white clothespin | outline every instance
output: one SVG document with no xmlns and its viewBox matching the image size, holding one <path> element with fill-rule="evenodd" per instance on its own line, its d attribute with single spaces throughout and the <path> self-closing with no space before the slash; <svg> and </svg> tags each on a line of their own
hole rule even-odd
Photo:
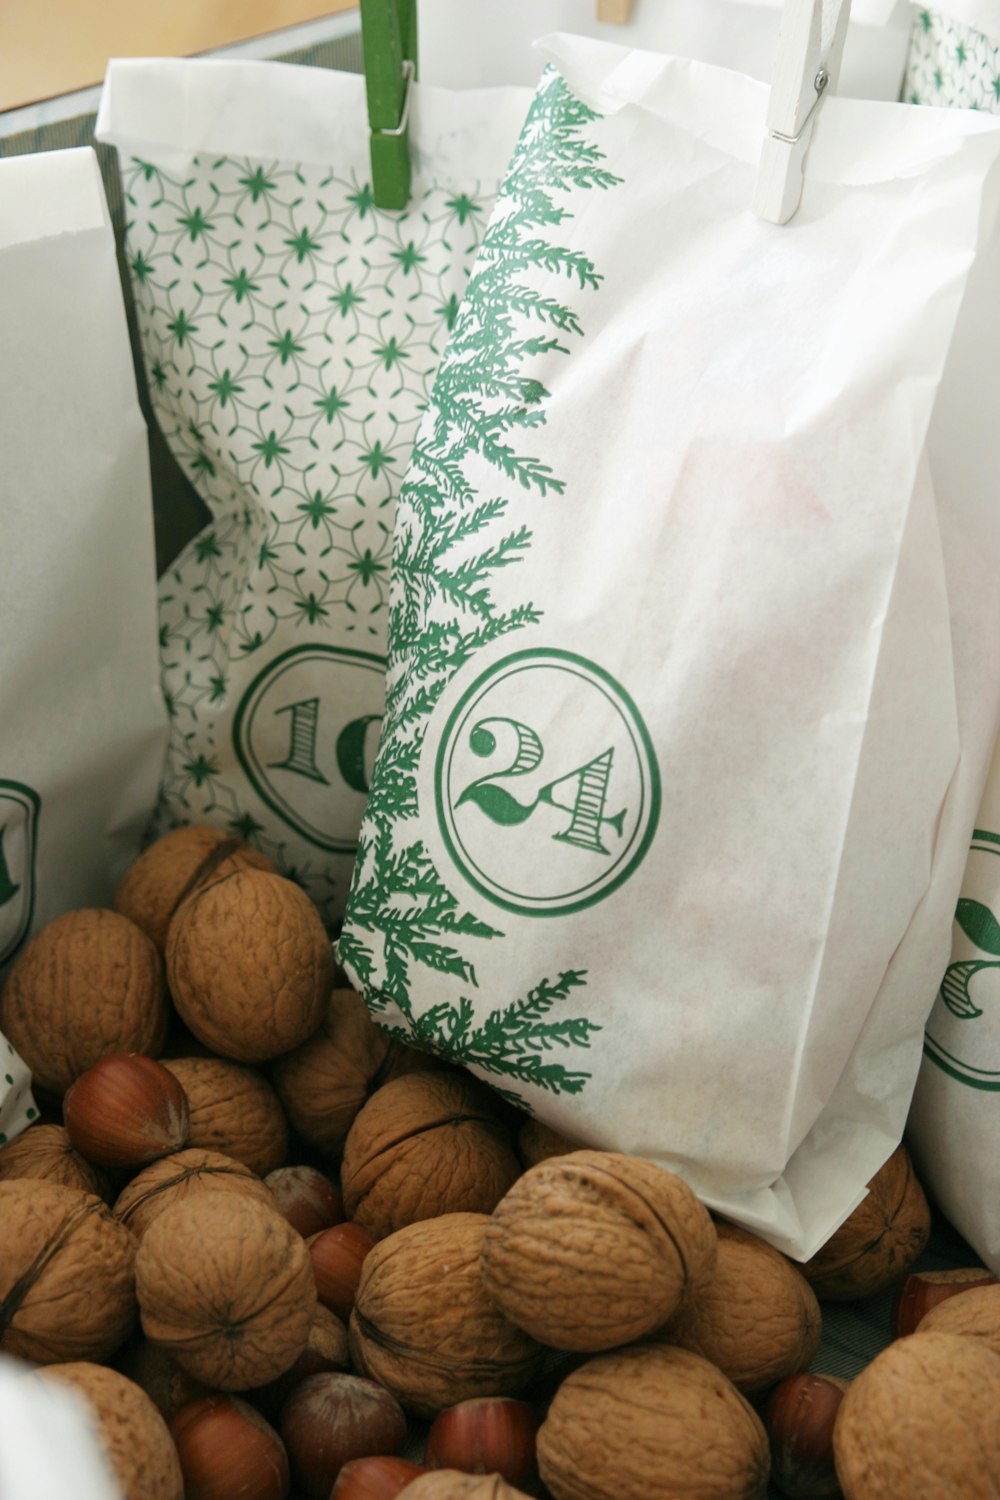
<svg viewBox="0 0 1000 1500">
<path fill-rule="evenodd" d="M 803 182 L 803 167 L 816 109 L 825 95 L 835 91 L 846 34 L 851 0 L 784 0 L 767 120 L 767 128 L 760 159 L 752 210 L 759 216 L 775 224 L 788 223 L 799 207 Z"/>
<path fill-rule="evenodd" d="M 630 19 L 634 4 L 634 0 L 598 0 L 597 7 L 597 20 L 603 22 L 617 24 L 626 24 Z"/>
</svg>

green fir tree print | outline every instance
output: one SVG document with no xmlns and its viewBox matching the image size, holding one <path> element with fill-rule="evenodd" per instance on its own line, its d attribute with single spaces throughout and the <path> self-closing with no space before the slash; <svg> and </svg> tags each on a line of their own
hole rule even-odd
<svg viewBox="0 0 1000 1500">
<path fill-rule="evenodd" d="M 162 680 L 172 725 L 165 777 L 153 833 L 200 820 L 242 833 L 302 882 L 333 927 L 342 914 L 354 857 L 346 829 L 318 827 L 316 817 L 297 816 L 295 762 L 275 752 L 260 753 L 260 780 L 282 784 L 269 803 L 248 778 L 233 749 L 233 725 L 242 697 L 264 666 L 295 650 L 342 648 L 385 660 L 393 515 L 398 489 L 494 198 L 496 185 L 419 182 L 406 212 L 376 211 L 368 184 L 348 162 L 330 167 L 204 154 L 180 169 L 137 158 L 121 163 L 127 207 L 127 254 L 154 413 L 171 451 L 209 509 L 212 520 L 161 578 L 159 597 Z M 287 692 L 271 719 L 296 698 L 323 691 L 328 763 L 335 766 L 332 677 L 329 672 L 311 688 Z M 379 714 L 383 685 L 382 670 L 368 672 L 363 717 Z M 356 838 L 364 799 L 352 789 L 343 813 Z M 343 791 L 331 772 L 330 807 Z"/>
<path fill-rule="evenodd" d="M 502 610 L 492 596 L 497 571 L 516 566 L 532 545 L 529 527 L 508 522 L 511 495 L 523 491 L 539 500 L 564 491 L 565 482 L 533 453 L 533 437 L 544 424 L 547 389 L 538 372 L 559 362 L 584 331 L 574 303 L 538 290 L 537 280 L 566 279 L 589 296 L 602 278 L 587 255 L 561 247 L 559 227 L 569 215 L 568 194 L 610 188 L 619 180 L 601 167 L 602 154 L 587 132 L 596 117 L 551 69 L 537 92 L 461 304 L 397 508 L 389 614 L 389 668 L 383 733 L 369 795 L 339 954 L 381 1020 L 402 1037 L 508 1081 L 557 1093 L 576 1093 L 591 1075 L 562 1061 L 561 1054 L 584 1051 L 599 1027 L 589 1020 L 562 1015 L 562 1004 L 587 981 L 581 970 L 540 977 L 529 993 L 496 1005 L 478 1026 L 471 994 L 478 982 L 470 948 L 502 935 L 500 928 L 460 903 L 409 826 L 418 813 L 417 767 L 430 717 L 446 685 L 483 647 L 542 619 L 530 598 Z M 457 981 L 459 998 L 420 1009 L 411 994 L 420 971 Z M 492 494 L 473 489 L 463 467 L 470 456 L 491 466 L 497 482 Z"/>
</svg>

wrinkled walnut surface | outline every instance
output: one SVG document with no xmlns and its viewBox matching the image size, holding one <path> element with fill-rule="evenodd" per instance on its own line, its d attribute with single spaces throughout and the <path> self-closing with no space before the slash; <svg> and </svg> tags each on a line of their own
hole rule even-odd
<svg viewBox="0 0 1000 1500">
<path fill-rule="evenodd" d="M 536 1373 L 540 1352 L 536 1341 L 510 1323 L 486 1295 L 479 1272 L 479 1260 L 487 1219 L 483 1214 L 453 1213 L 407 1226 L 379 1242 L 365 1259 L 349 1328 L 351 1355 L 357 1369 L 386 1386 L 405 1405 L 421 1415 L 432 1416 L 442 1408 L 479 1395 L 517 1395 Z"/>
<path fill-rule="evenodd" d="M 239 839 L 219 829 L 204 825 L 194 825 L 169 832 L 148 847 L 127 871 L 116 892 L 115 908 L 143 930 L 163 952 L 171 919 L 184 899 L 208 882 L 239 870 L 254 869 L 278 873 L 271 860 Z"/>
<path fill-rule="evenodd" d="M 117 912 L 98 908 L 67 912 L 47 924 L 24 948 L 11 968 L 0 997 L 0 1028 L 32 1073 L 34 1084 L 53 1095 L 62 1095 L 77 1077 L 109 1054 L 134 1052 L 156 1055 L 162 1047 L 169 1019 L 160 955 L 149 938 Z"/>
<path fill-rule="evenodd" d="M 593 1358 L 569 1375 L 557 1392 L 538 1435 L 538 1462 L 542 1478 L 556 1500 L 739 1500 L 764 1500 L 771 1460 L 765 1428 L 746 1400 L 714 1366 L 687 1350 L 642 1345 Z"/>
<path fill-rule="evenodd" d="M 139 1238 L 167 1207 L 203 1191 L 250 1196 L 269 1208 L 274 1208 L 273 1196 L 262 1181 L 244 1164 L 220 1153 L 197 1148 L 189 1148 L 151 1164 L 133 1177 L 120 1194 L 113 1207 L 114 1215 Z"/>
<path fill-rule="evenodd" d="M 64 1127 L 56 1124 L 38 1124 L 32 1126 L 0 1149 L 0 1181 L 18 1178 L 42 1179 L 93 1194 L 109 1202 L 111 1190 L 107 1179 L 101 1171 L 76 1151 Z"/>
<path fill-rule="evenodd" d="M 240 871 L 215 881 L 185 900 L 169 927 L 166 948 L 168 983 L 179 1015 L 195 1036 L 213 1051 L 235 1061 L 257 1063 L 276 1057 L 302 1044 L 319 1026 L 333 983 L 333 961 L 330 943 L 316 908 L 300 888 L 282 877 L 259 871 Z"/>
<path fill-rule="evenodd" d="M 904 1145 L 897 1148 L 868 1185 L 869 1193 L 823 1247 L 800 1268 L 820 1299 L 847 1300 L 869 1296 L 888 1287 L 908 1270 L 926 1245 L 930 1231 L 930 1209 Z"/>
<path fill-rule="evenodd" d="M 932 1308 L 921 1321 L 917 1333 L 933 1332 L 948 1333 L 978 1339 L 1000 1356 L 1000 1284 L 969 1288 Z"/>
<path fill-rule="evenodd" d="M 145 1231 L 135 1259 L 136 1290 L 143 1330 L 149 1340 L 172 1355 L 184 1370 L 210 1387 L 223 1391 L 243 1390 L 268 1383 L 290 1367 L 306 1347 L 317 1304 L 312 1266 L 305 1243 L 274 1208 L 245 1195 L 202 1192 L 169 1207 Z"/>
<path fill-rule="evenodd" d="M 387 1083 L 374 1093 L 355 1118 L 345 1143 L 341 1179 L 346 1214 L 377 1239 L 414 1222 L 452 1212 L 491 1212 L 520 1174 L 520 1165 L 510 1146 L 505 1127 L 498 1120 L 489 1090 L 470 1079 L 446 1073 L 414 1073 Z"/>
<path fill-rule="evenodd" d="M 72 1386 L 83 1396 L 95 1417 L 102 1446 L 118 1479 L 126 1500 L 183 1500 L 184 1485 L 177 1451 L 162 1416 L 146 1393 L 124 1375 L 98 1364 L 76 1362 L 50 1366 L 40 1377 Z"/>
<path fill-rule="evenodd" d="M 587 1351 L 606 1349 L 636 1339 L 663 1324 L 685 1300 L 708 1283 L 716 1261 L 716 1231 L 707 1211 L 682 1179 L 645 1161 L 617 1153 L 585 1150 L 543 1161 L 522 1175 L 494 1210 L 485 1235 L 481 1268 L 486 1289 L 510 1320 L 542 1342 L 561 1349 Z"/>
<path fill-rule="evenodd" d="M 455 1470 L 440 1469 L 417 1478 L 400 1493 L 400 1500 L 462 1500 L 530 1500 L 524 1492 L 511 1486 L 499 1474 L 483 1475 L 471 1475 Z"/>
<path fill-rule="evenodd" d="M 218 1152 L 240 1161 L 261 1177 L 284 1163 L 288 1147 L 287 1121 L 276 1093 L 264 1077 L 252 1068 L 219 1058 L 187 1057 L 162 1059 L 162 1063 L 180 1082 L 188 1098 L 190 1120 L 188 1146 Z"/>
<path fill-rule="evenodd" d="M 49 1181 L 14 1179 L 0 1183 L 0 1350 L 30 1362 L 48 1364 L 73 1360 L 100 1360 L 110 1357 L 128 1336 L 135 1319 L 134 1269 L 135 1243 L 131 1233 L 115 1220 L 106 1205 L 96 1196 Z"/>
</svg>

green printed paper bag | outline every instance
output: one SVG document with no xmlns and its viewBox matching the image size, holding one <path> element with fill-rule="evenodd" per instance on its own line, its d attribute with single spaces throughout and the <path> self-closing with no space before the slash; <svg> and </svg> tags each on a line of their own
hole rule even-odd
<svg viewBox="0 0 1000 1500">
<path fill-rule="evenodd" d="M 270 63 L 116 61 L 107 76 L 96 134 L 118 148 L 128 214 L 127 251 L 154 414 L 173 453 L 211 511 L 211 520 L 160 581 L 162 676 L 171 717 L 171 736 L 158 819 L 159 832 L 183 822 L 213 822 L 252 840 L 304 885 L 332 924 L 343 909 L 382 711 L 391 541 L 395 496 L 483 227 L 530 96 L 520 89 L 454 93 L 415 87 L 412 110 L 413 193 L 406 212 L 381 212 L 373 205 L 364 81 L 360 76 Z"/>
<path fill-rule="evenodd" d="M 801 210 L 786 228 L 762 222 L 750 210 L 768 90 L 734 72 L 558 37 L 467 285 L 396 510 L 386 712 L 338 954 L 378 1019 L 400 1035 L 461 1062 L 573 1139 L 642 1155 L 683 1173 L 706 1203 L 806 1258 L 853 1208 L 902 1132 L 1000 709 L 998 424 L 970 395 L 986 383 L 1000 316 L 989 260 L 1000 176 L 1000 127 L 990 119 L 835 98 L 824 101 L 809 156 Z"/>
</svg>

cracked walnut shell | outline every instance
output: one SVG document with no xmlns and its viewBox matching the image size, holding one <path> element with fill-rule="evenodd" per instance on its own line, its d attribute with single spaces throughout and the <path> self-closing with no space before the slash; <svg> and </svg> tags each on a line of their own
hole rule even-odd
<svg viewBox="0 0 1000 1500">
<path fill-rule="evenodd" d="M 165 992 L 161 959 L 152 941 L 125 917 L 104 908 L 70 911 L 47 923 L 27 945 L 12 965 L 0 998 L 0 1029 L 31 1071 L 34 1085 L 53 1095 L 62 1095 L 74 1080 L 100 1060 L 115 1053 L 135 1052 L 154 1056 L 161 1050 L 167 1029 L 169 1009 Z"/>
<path fill-rule="evenodd" d="M 522 1175 L 494 1210 L 483 1241 L 482 1274 L 487 1292 L 509 1319 L 543 1343 L 562 1350 L 597 1351 L 635 1340 L 661 1326 L 689 1296 L 694 1296 L 709 1282 L 716 1261 L 716 1232 L 708 1212 L 681 1178 L 643 1160 L 618 1153 L 585 1150 L 546 1159 Z"/>
<path fill-rule="evenodd" d="M 245 1165 L 220 1153 L 196 1148 L 188 1149 L 160 1159 L 140 1172 L 126 1185 L 113 1206 L 114 1215 L 139 1238 L 167 1208 L 196 1194 L 208 1192 L 248 1196 L 272 1209 L 276 1208 L 273 1196 L 264 1183 Z"/>
<path fill-rule="evenodd" d="M 868 1194 L 813 1257 L 800 1268 L 819 1298 L 836 1301 L 867 1297 L 885 1289 L 906 1272 L 926 1245 L 930 1231 L 930 1209 L 905 1147 L 900 1144 L 868 1184 Z"/>
<path fill-rule="evenodd" d="M 485 1294 L 479 1271 L 479 1259 L 488 1219 L 484 1214 L 453 1213 L 407 1226 L 379 1242 L 366 1256 L 349 1325 L 350 1350 L 356 1370 L 387 1387 L 405 1405 L 420 1415 L 433 1416 L 443 1408 L 476 1396 L 518 1394 L 536 1373 L 541 1351 L 533 1338 L 511 1324 Z"/>
<path fill-rule="evenodd" d="M 556 1500 L 718 1500 L 764 1500 L 771 1458 L 765 1428 L 747 1401 L 715 1366 L 689 1351 L 669 1347 L 635 1346 L 593 1358 L 569 1375 L 557 1391 L 538 1435 L 538 1464 L 543 1481 Z"/>
<path fill-rule="evenodd" d="M 288 1130 L 284 1112 L 274 1090 L 260 1073 L 246 1066 L 215 1057 L 161 1058 L 162 1066 L 169 1070 L 180 1083 L 187 1097 L 189 1112 L 188 1146 L 218 1152 L 241 1162 L 261 1177 L 281 1166 L 287 1156 Z"/>
<path fill-rule="evenodd" d="M 136 1308 L 134 1286 L 135 1244 L 131 1233 L 115 1220 L 107 1207 L 97 1196 L 51 1182 L 26 1179 L 0 1182 L 0 1351 L 30 1362 L 48 1364 L 71 1360 L 100 1360 L 110 1357 L 124 1341 L 134 1325 Z"/>
<path fill-rule="evenodd" d="M 417 1072 L 385 1084 L 372 1095 L 353 1122 L 344 1147 L 341 1180 L 346 1215 L 378 1240 L 411 1223 L 452 1212 L 490 1212 L 520 1175 L 521 1167 L 511 1148 L 506 1129 L 498 1120 L 489 1091 L 472 1079 L 450 1074 Z"/>
<path fill-rule="evenodd" d="M 282 877 L 259 871 L 239 871 L 205 886 L 185 901 L 169 927 L 166 950 L 168 981 L 176 1009 L 193 1034 L 211 1050 L 235 1061 L 254 1063 L 272 1059 L 301 1045 L 319 1026 L 333 983 L 333 960 L 330 942 L 315 906 L 298 886 Z"/>
<path fill-rule="evenodd" d="M 183 1500 L 184 1486 L 178 1454 L 163 1417 L 147 1394 L 128 1377 L 99 1364 L 80 1361 L 50 1366 L 39 1377 L 72 1386 L 83 1397 L 95 1420 L 101 1445 L 120 1486 L 126 1500 Z"/>
<path fill-rule="evenodd" d="M 155 841 L 132 864 L 117 888 L 114 905 L 116 909 L 142 929 L 163 953 L 170 921 L 184 900 L 207 883 L 239 870 L 254 869 L 277 874 L 277 869 L 269 858 L 239 839 L 220 829 L 206 825 L 193 825 L 174 830 Z"/>
<path fill-rule="evenodd" d="M 216 1390 L 239 1391 L 266 1384 L 291 1367 L 305 1349 L 318 1302 L 310 1258 L 305 1243 L 275 1209 L 244 1195 L 202 1192 L 166 1209 L 145 1232 L 135 1258 L 136 1291 L 143 1330 L 148 1340 L 173 1356 L 184 1371 Z"/>
</svg>

